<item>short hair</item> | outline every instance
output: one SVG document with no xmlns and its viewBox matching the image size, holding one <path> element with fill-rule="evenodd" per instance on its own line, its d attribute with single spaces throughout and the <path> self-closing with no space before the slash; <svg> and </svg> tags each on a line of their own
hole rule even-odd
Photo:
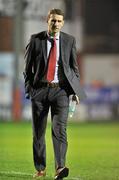
<svg viewBox="0 0 119 180">
<path fill-rule="evenodd" d="M 63 16 L 64 19 L 64 14 L 62 10 L 60 9 L 56 9 L 55 8 L 51 9 L 48 13 L 47 20 L 48 22 L 48 18 L 49 19 L 51 14 L 55 14 Z"/>
</svg>

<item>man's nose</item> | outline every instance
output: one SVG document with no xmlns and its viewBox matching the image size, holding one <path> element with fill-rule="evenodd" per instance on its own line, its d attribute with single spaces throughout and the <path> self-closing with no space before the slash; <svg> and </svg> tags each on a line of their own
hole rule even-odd
<svg viewBox="0 0 119 180">
<path fill-rule="evenodd" d="M 55 25 L 58 25 L 58 21 L 55 21 Z"/>
</svg>

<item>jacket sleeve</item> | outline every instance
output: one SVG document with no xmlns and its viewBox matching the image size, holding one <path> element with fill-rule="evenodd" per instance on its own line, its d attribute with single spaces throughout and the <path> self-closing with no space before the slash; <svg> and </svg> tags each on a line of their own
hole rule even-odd
<svg viewBox="0 0 119 180">
<path fill-rule="evenodd" d="M 25 62 L 23 76 L 24 74 L 25 86 L 25 90 L 26 98 L 29 98 L 29 94 L 31 89 L 34 75 L 32 70 L 33 68 L 33 60 L 35 55 L 34 52 L 34 39 L 31 35 L 31 37 L 30 41 L 26 47 L 25 55 L 24 56 Z"/>
<path fill-rule="evenodd" d="M 73 38 L 72 49 L 71 50 L 70 61 L 70 65 L 71 67 L 74 71 L 78 79 L 79 78 L 80 80 L 79 67 L 78 69 L 77 56 L 76 46 L 76 42 L 75 38 Z"/>
</svg>

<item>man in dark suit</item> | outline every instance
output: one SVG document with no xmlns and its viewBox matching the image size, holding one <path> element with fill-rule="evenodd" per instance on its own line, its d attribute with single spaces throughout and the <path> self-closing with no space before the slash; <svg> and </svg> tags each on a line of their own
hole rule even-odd
<svg viewBox="0 0 119 180">
<path fill-rule="evenodd" d="M 26 98 L 30 97 L 32 104 L 33 126 L 33 150 L 34 164 L 37 171 L 34 177 L 42 177 L 46 175 L 46 156 L 45 133 L 48 113 L 49 111 L 49 106 L 51 109 L 52 135 L 53 146 L 54 148 L 55 164 L 56 171 L 54 179 L 61 179 L 68 176 L 69 170 L 65 165 L 67 148 L 67 136 L 66 131 L 68 114 L 69 104 L 69 95 L 73 94 L 73 101 L 74 99 L 78 105 L 80 99 L 84 99 L 85 95 L 79 84 L 80 78 L 76 58 L 76 53 L 75 38 L 67 34 L 60 31 L 64 23 L 64 17 L 63 12 L 59 9 L 53 9 L 49 11 L 47 19 L 48 26 L 48 30 L 32 35 L 29 44 L 27 45 L 25 57 L 26 61 L 24 74 L 25 82 L 25 88 Z"/>
</svg>

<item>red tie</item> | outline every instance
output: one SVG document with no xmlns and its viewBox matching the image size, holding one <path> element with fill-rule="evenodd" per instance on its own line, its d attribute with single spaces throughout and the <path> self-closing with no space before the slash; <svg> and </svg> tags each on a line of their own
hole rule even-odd
<svg viewBox="0 0 119 180">
<path fill-rule="evenodd" d="M 51 47 L 50 54 L 48 60 L 49 61 L 48 64 L 48 68 L 46 78 L 50 83 L 53 79 L 54 80 L 55 69 L 56 65 L 56 40 L 54 37 L 53 46 Z"/>
</svg>

